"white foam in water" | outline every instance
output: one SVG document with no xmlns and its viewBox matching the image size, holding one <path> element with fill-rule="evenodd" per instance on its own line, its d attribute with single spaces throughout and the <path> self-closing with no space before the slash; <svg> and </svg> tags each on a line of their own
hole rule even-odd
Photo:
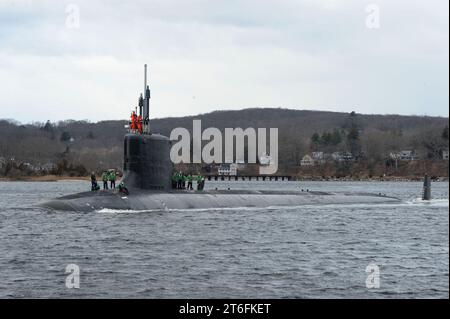
<svg viewBox="0 0 450 319">
<path fill-rule="evenodd" d="M 284 206 L 254 207 L 226 207 L 208 208 L 186 209 L 158 209 L 136 210 L 131 210 L 109 209 L 106 208 L 96 211 L 100 213 L 119 214 L 148 213 L 149 212 L 187 212 L 194 211 L 198 212 L 229 211 L 237 211 L 235 210 L 244 211 L 267 210 L 281 209 L 284 210 L 307 210 L 308 208 L 312 208 L 316 209 L 321 208 L 329 209 L 331 207 L 338 207 L 342 208 L 346 207 L 353 208 L 378 207 L 393 208 L 397 208 L 401 206 L 411 206 L 424 205 L 436 207 L 449 207 L 449 199 L 434 199 L 429 201 L 425 201 L 420 198 L 417 198 L 413 200 L 396 203 L 382 203 L 378 204 L 362 203 L 352 203 L 334 204 L 312 205 Z"/>
<path fill-rule="evenodd" d="M 394 209 L 399 207 L 425 205 L 435 207 L 449 207 L 449 199 L 434 199 L 427 201 L 420 198 L 416 198 L 408 201 L 403 201 L 396 203 L 360 203 L 322 204 L 286 206 L 251 207 L 226 207 L 204 208 L 194 208 L 178 209 L 174 208 L 170 209 L 166 208 L 156 209 L 134 210 L 122 209 L 113 209 L 105 208 L 97 211 L 98 213 L 115 214 L 131 214 L 140 213 L 163 212 L 192 212 L 190 211 L 201 212 L 228 211 L 246 211 L 265 210 L 269 211 L 274 210 L 300 210 L 304 211 L 310 208 L 318 209 L 322 208 L 327 209 L 335 207 L 338 208 L 358 208 L 377 207 L 392 208 Z M 125 199 L 127 197 L 121 197 Z"/>
<path fill-rule="evenodd" d="M 449 199 L 438 199 L 424 200 L 421 198 L 416 198 L 411 201 L 407 202 L 407 203 L 415 205 L 426 205 L 440 207 L 448 207 L 449 205 Z"/>
<path fill-rule="evenodd" d="M 266 208 L 256 207 L 233 207 L 201 208 L 179 209 L 156 209 L 136 210 L 132 210 L 110 209 L 106 208 L 95 211 L 99 213 L 118 214 L 129 214 L 137 213 L 160 212 L 189 212 L 193 211 L 197 212 L 220 211 L 234 211 L 238 210 L 240 211 L 244 210 L 248 211 L 266 209 L 271 209 L 275 208 L 280 209 L 284 207 L 270 207 Z"/>
<path fill-rule="evenodd" d="M 164 211 L 162 210 L 148 210 L 150 209 L 144 210 L 127 210 L 103 208 L 104 209 L 98 210 L 97 211 L 98 213 L 113 214 L 127 214 L 142 213 L 153 212 Z"/>
<path fill-rule="evenodd" d="M 244 211 L 251 211 L 260 210 L 267 209 L 265 210 L 282 209 L 292 209 L 304 207 L 308 205 L 304 205 L 300 206 L 284 206 L 262 207 L 227 207 L 205 208 L 196 208 L 178 209 L 172 208 L 174 209 L 157 209 L 135 210 L 129 210 L 113 209 L 105 208 L 95 211 L 99 213 L 116 214 L 129 214 L 137 213 L 160 212 L 189 212 L 193 211 L 198 212 L 202 212 L 225 211 L 237 211 L 235 210 Z"/>
</svg>

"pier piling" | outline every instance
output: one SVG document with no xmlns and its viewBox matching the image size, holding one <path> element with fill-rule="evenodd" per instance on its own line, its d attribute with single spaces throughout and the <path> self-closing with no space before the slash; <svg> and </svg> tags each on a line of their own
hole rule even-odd
<svg viewBox="0 0 450 319">
<path fill-rule="evenodd" d="M 427 175 L 426 174 L 424 178 L 423 191 L 422 200 L 431 200 L 431 178 Z"/>
</svg>

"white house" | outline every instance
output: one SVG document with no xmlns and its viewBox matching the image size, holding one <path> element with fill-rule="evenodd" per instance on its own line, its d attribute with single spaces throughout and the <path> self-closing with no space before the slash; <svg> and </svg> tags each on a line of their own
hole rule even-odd
<svg viewBox="0 0 450 319">
<path fill-rule="evenodd" d="M 418 158 L 415 151 L 413 150 L 403 150 L 399 152 L 391 152 L 390 155 L 391 159 L 395 159 L 404 161 L 408 161 L 417 160 Z"/>
<path fill-rule="evenodd" d="M 237 174 L 237 164 L 232 163 L 228 164 L 228 163 L 220 164 L 220 165 L 218 169 L 218 175 L 232 176 L 236 176 Z"/>
<path fill-rule="evenodd" d="M 302 159 L 300 163 L 301 166 L 314 166 L 315 164 L 313 158 L 309 155 L 305 155 Z"/>
<path fill-rule="evenodd" d="M 311 156 L 315 163 L 318 164 L 324 164 L 325 162 L 325 157 L 324 152 L 312 152 Z"/>
<path fill-rule="evenodd" d="M 331 154 L 332 159 L 339 162 L 348 161 L 353 161 L 354 159 L 353 155 L 349 152 L 335 152 Z"/>
<path fill-rule="evenodd" d="M 57 168 L 57 165 L 53 163 L 48 163 L 41 165 L 40 169 L 43 171 L 47 172 L 51 172 L 53 170 Z"/>
<path fill-rule="evenodd" d="M 405 161 L 412 160 L 417 160 L 418 158 L 415 152 L 416 151 L 409 150 L 405 150 L 400 152 L 400 159 L 403 160 L 407 160 Z"/>
</svg>

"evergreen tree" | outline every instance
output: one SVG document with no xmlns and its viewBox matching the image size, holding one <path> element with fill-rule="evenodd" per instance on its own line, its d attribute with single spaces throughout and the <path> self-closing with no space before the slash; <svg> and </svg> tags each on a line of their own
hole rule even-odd
<svg viewBox="0 0 450 319">
<path fill-rule="evenodd" d="M 318 133 L 314 133 L 311 138 L 312 143 L 316 145 L 318 145 L 320 142 L 320 137 Z"/>
<path fill-rule="evenodd" d="M 443 131 L 442 133 L 442 137 L 445 141 L 449 141 L 449 128 L 450 127 L 446 126 Z"/>
</svg>

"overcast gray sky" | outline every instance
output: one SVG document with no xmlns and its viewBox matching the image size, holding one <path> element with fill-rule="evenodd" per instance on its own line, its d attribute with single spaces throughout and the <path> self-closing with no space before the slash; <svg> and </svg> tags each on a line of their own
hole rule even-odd
<svg viewBox="0 0 450 319">
<path fill-rule="evenodd" d="M 191 115 L 221 109 L 238 109 L 252 107 L 276 107 L 368 113 L 389 113 L 449 116 L 449 0 L 412 1 L 392 0 L 363 1 L 359 0 L 248 0 L 204 1 L 160 0 L 156 1 L 82 0 L 67 1 L 0 0 L 0 118 L 12 118 L 23 122 L 70 119 L 88 119 L 92 121 L 127 118 L 143 87 L 143 63 L 149 64 L 149 79 L 152 92 L 151 117 Z"/>
</svg>

